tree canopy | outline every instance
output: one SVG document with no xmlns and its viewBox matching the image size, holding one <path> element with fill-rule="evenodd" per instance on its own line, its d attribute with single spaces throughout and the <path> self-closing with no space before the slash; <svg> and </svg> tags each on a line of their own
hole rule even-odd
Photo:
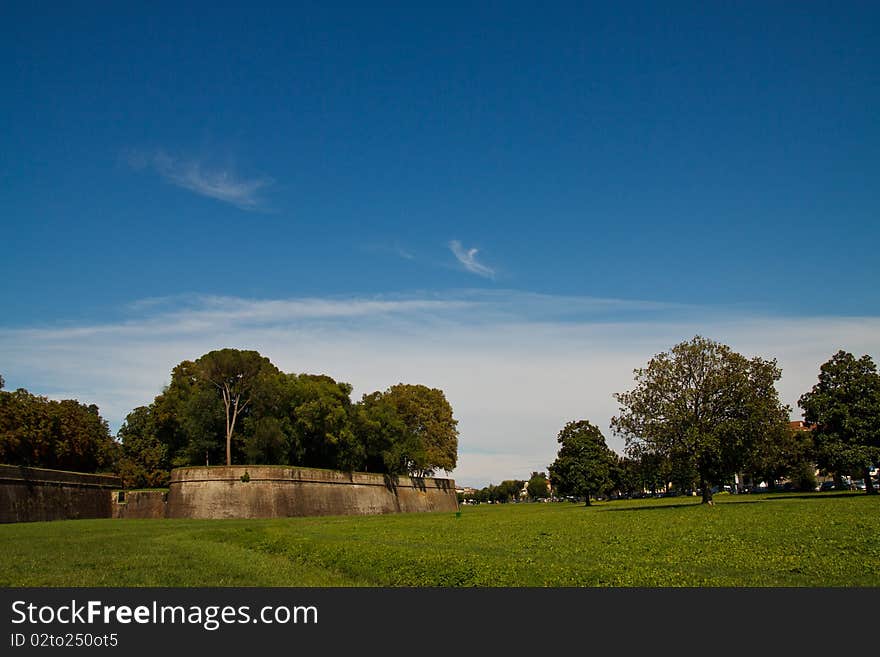
<svg viewBox="0 0 880 657">
<path fill-rule="evenodd" d="M 670 351 L 657 354 L 645 367 L 634 370 L 636 386 L 632 391 L 614 394 L 620 405 L 619 414 L 612 419 L 612 428 L 626 439 L 628 449 L 656 453 L 668 458 L 684 479 L 691 477 L 698 479 L 704 502 L 711 502 L 711 487 L 727 480 L 744 465 L 754 446 L 765 436 L 781 430 L 786 426 L 789 409 L 781 404 L 775 386 L 782 374 L 775 360 L 765 360 L 759 357 L 747 358 L 733 351 L 727 346 L 697 335 L 692 340 L 675 345 Z"/>
<path fill-rule="evenodd" d="M 605 439 L 598 427 L 586 420 L 571 421 L 559 432 L 557 440 L 561 444 L 556 460 L 548 467 L 549 475 L 555 489 L 562 495 L 572 495 L 584 498 L 586 505 L 590 505 L 591 497 L 605 492 L 611 485 L 611 468 L 615 461 L 615 455 L 607 446 Z"/>
<path fill-rule="evenodd" d="M 550 495 L 550 489 L 548 480 L 546 474 L 542 472 L 532 472 L 527 484 L 527 491 L 530 498 L 534 500 L 539 499 L 547 499 Z"/>
<path fill-rule="evenodd" d="M 231 349 L 222 349 L 209 352 L 198 359 L 194 364 L 194 372 L 200 382 L 209 383 L 221 397 L 224 409 L 225 431 L 225 445 L 226 465 L 232 465 L 232 438 L 238 418 L 245 413 L 256 388 L 260 385 L 261 379 L 269 377 L 280 372 L 267 359 L 255 351 Z"/>
<path fill-rule="evenodd" d="M 173 369 L 170 384 L 148 405 L 131 411 L 119 433 L 124 455 L 124 469 L 135 485 L 152 485 L 166 481 L 171 468 L 179 465 L 230 463 L 268 463 L 333 469 L 428 476 L 438 469 L 453 470 L 457 459 L 457 422 L 442 391 L 424 386 L 399 384 L 385 391 L 365 394 L 361 402 L 351 403 L 352 386 L 326 375 L 283 373 L 257 352 L 226 349 L 208 353 L 194 361 L 182 361 Z"/>
<path fill-rule="evenodd" d="M 113 440 L 107 423 L 100 415 L 97 405 L 87 405 L 71 399 L 57 401 L 33 394 L 21 388 L 12 392 L 0 391 L 0 463 L 86 472 L 113 470 L 118 454 L 118 446 Z"/>
<path fill-rule="evenodd" d="M 868 468 L 880 461 L 880 375 L 873 360 L 867 355 L 857 359 L 853 354 L 840 350 L 820 367 L 818 382 L 799 399 L 799 406 L 803 409 L 805 422 L 813 426 L 812 435 L 820 467 L 839 474 L 861 473 L 866 483 L 866 491 L 870 494 L 877 492 L 872 483 Z"/>
</svg>

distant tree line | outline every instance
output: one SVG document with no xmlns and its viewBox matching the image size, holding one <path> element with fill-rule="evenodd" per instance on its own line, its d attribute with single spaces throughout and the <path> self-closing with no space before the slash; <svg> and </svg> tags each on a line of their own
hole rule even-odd
<svg viewBox="0 0 880 657">
<path fill-rule="evenodd" d="M 755 482 L 787 479 L 797 490 L 814 490 L 816 466 L 838 478 L 855 474 L 864 478 L 867 494 L 875 493 L 869 470 L 880 461 L 880 376 L 870 356 L 856 357 L 841 350 L 821 367 L 818 383 L 798 400 L 809 431 L 792 427 L 788 420 L 792 409 L 780 403 L 775 385 L 782 375 L 775 360 L 743 357 L 725 345 L 698 336 L 652 358 L 645 368 L 635 370 L 635 388 L 615 395 L 620 405 L 619 414 L 612 418 L 612 429 L 626 440 L 626 456 L 620 456 L 608 448 L 599 428 L 584 420 L 568 423 L 558 435 L 559 453 L 548 469 L 555 491 L 589 500 L 597 496 L 665 491 L 670 483 L 678 492 L 700 491 L 704 502 L 712 502 L 713 490 L 732 482 L 737 473 Z"/>
<path fill-rule="evenodd" d="M 2 390 L 4 382 L 0 375 L 0 463 L 84 472 L 111 470 L 119 459 L 119 446 L 112 438 L 107 422 L 100 417 L 97 406 L 83 404 L 73 400 L 53 401 L 21 389 L 10 392 Z"/>
<path fill-rule="evenodd" d="M 550 497 L 550 488 L 547 476 L 544 472 L 532 472 L 529 480 L 505 480 L 497 485 L 491 484 L 481 489 L 458 494 L 459 502 L 484 503 L 502 503 L 543 500 Z"/>
</svg>

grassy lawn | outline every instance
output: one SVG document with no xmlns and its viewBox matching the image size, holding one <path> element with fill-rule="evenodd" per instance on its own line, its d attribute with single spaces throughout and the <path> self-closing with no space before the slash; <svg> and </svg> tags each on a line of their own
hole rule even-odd
<svg viewBox="0 0 880 657">
<path fill-rule="evenodd" d="M 701 506 L 696 498 L 670 498 L 599 503 L 590 508 L 572 504 L 483 505 L 463 508 L 459 519 L 453 513 L 259 520 L 90 520 L 0 525 L 0 586 L 774 586 L 880 586 L 880 495 L 814 494 L 718 496 L 715 507 Z"/>
</svg>

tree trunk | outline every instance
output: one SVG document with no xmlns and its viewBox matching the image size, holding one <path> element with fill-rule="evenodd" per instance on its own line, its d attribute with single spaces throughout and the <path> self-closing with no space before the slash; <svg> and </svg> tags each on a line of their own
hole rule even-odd
<svg viewBox="0 0 880 657">
<path fill-rule="evenodd" d="M 871 495 L 878 494 L 878 490 L 874 488 L 869 469 L 866 465 L 863 469 L 863 475 L 866 487 L 866 494 Z"/>
<path fill-rule="evenodd" d="M 223 399 L 225 411 L 226 429 L 226 465 L 231 466 L 231 439 L 230 416 L 231 394 L 228 388 L 224 386 L 221 390 L 222 390 Z"/>
<path fill-rule="evenodd" d="M 701 485 L 702 499 L 701 503 L 706 504 L 711 504 L 713 501 L 713 497 L 712 493 L 711 488 L 708 482 L 701 478 Z"/>
<path fill-rule="evenodd" d="M 585 506 L 591 506 L 590 492 L 587 492 L 585 496 Z"/>
</svg>

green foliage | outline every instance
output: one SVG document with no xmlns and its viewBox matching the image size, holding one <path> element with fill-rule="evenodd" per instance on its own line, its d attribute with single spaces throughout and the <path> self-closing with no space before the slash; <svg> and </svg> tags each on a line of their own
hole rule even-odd
<svg viewBox="0 0 880 657">
<path fill-rule="evenodd" d="M 731 350 L 728 346 L 697 336 L 690 341 L 681 343 L 651 359 L 646 367 L 635 370 L 636 387 L 631 391 L 614 394 L 620 405 L 619 414 L 611 420 L 614 431 L 626 438 L 628 449 L 655 453 L 669 460 L 676 485 L 685 488 L 698 478 L 704 501 L 711 501 L 711 486 L 727 481 L 744 466 L 756 443 L 785 426 L 790 410 L 780 403 L 775 385 L 782 374 L 775 361 L 756 357 L 749 359 Z"/>
<path fill-rule="evenodd" d="M 430 513 L 253 520 L 86 520 L 0 525 L 0 586 L 172 586 L 195 587 L 203 586 L 536 587 L 880 587 L 880 557 L 874 520 L 880 515 L 880 498 L 851 493 L 831 496 L 777 493 L 773 495 L 719 495 L 715 507 L 702 506 L 692 497 L 604 502 L 589 507 L 567 504 L 517 504 L 464 506 L 459 520 L 449 513 Z"/>
<path fill-rule="evenodd" d="M 161 488 L 168 485 L 171 464 L 167 445 L 162 443 L 158 436 L 153 407 L 140 406 L 129 413 L 117 434 L 121 444 L 122 456 L 119 463 L 118 472 L 122 479 L 126 488 Z"/>
<path fill-rule="evenodd" d="M 491 484 L 463 498 L 480 503 L 494 503 L 503 504 L 520 500 L 521 493 L 527 482 L 523 480 L 505 480 L 497 485 Z"/>
<path fill-rule="evenodd" d="M 851 354 L 841 350 L 821 366 L 817 384 L 800 398 L 799 405 L 804 411 L 805 422 L 814 426 L 812 434 L 820 467 L 838 474 L 860 473 L 867 482 L 869 494 L 874 491 L 867 473 L 869 467 L 880 461 L 880 376 L 872 359 L 867 354 L 858 359 Z"/>
<path fill-rule="evenodd" d="M 125 456 L 121 472 L 126 481 L 138 486 L 164 485 L 173 466 L 226 463 L 281 464 L 352 471 L 359 470 L 391 474 L 431 475 L 436 468 L 453 469 L 457 458 L 457 432 L 452 410 L 441 390 L 401 384 L 382 392 L 368 393 L 358 405 L 351 402 L 352 386 L 325 375 L 283 373 L 257 352 L 226 349 L 208 353 L 195 361 L 183 361 L 173 369 L 170 383 L 149 406 L 134 409 L 119 432 Z"/>
<path fill-rule="evenodd" d="M 278 369 L 266 358 L 255 351 L 232 349 L 222 349 L 209 352 L 201 357 L 195 362 L 193 370 L 197 381 L 207 387 L 209 383 L 212 390 L 222 401 L 224 412 L 223 418 L 225 422 L 225 447 L 226 465 L 232 465 L 232 442 L 238 418 L 244 418 L 256 389 L 267 379 L 279 373 Z M 200 402 L 198 409 L 205 408 Z"/>
<path fill-rule="evenodd" d="M 364 395 L 356 410 L 358 432 L 363 440 L 365 460 L 369 471 L 380 471 L 395 474 L 407 473 L 414 476 L 432 476 L 437 469 L 453 470 L 457 461 L 458 430 L 451 406 L 442 391 L 421 385 L 396 384 L 385 391 Z"/>
<path fill-rule="evenodd" d="M 93 472 L 113 469 L 119 457 L 119 445 L 113 441 L 106 421 L 101 417 L 97 406 L 84 404 L 74 400 L 56 401 L 32 394 L 23 388 L 12 392 L 0 391 L 0 463 L 67 470 L 81 472 Z"/>
<path fill-rule="evenodd" d="M 441 390 L 422 385 L 396 384 L 383 393 L 384 398 L 393 407 L 403 424 L 406 433 L 413 443 L 418 446 L 416 451 L 410 455 L 409 472 L 418 476 L 431 476 L 438 468 L 448 471 L 455 468 L 457 461 L 458 431 L 451 406 Z"/>
<path fill-rule="evenodd" d="M 499 502 L 509 502 L 518 500 L 522 490 L 526 483 L 524 480 L 504 480 L 490 492 L 490 499 Z"/>
<path fill-rule="evenodd" d="M 290 437 L 289 420 L 272 417 L 258 417 L 245 420 L 247 438 L 245 442 L 245 451 L 248 464 L 269 464 L 286 465 L 290 464 Z"/>
<path fill-rule="evenodd" d="M 293 443 L 296 447 L 296 453 L 291 456 L 292 460 L 299 458 L 298 464 L 314 467 L 346 470 L 350 471 L 361 469 L 364 461 L 364 448 L 355 433 L 353 421 L 353 410 L 350 398 L 351 384 L 337 382 L 327 375 L 284 375 L 288 415 L 293 433 Z"/>
<path fill-rule="evenodd" d="M 599 429 L 589 421 L 581 420 L 568 423 L 560 432 L 557 439 L 561 446 L 556 459 L 549 467 L 549 474 L 554 487 L 561 495 L 572 495 L 583 498 L 589 506 L 591 496 L 602 494 L 612 487 L 612 468 L 616 460 L 614 453 L 607 447 L 604 437 Z"/>
<path fill-rule="evenodd" d="M 549 484 L 546 474 L 542 472 L 533 472 L 527 484 L 527 491 L 530 498 L 534 500 L 541 499 L 547 499 L 550 495 Z"/>
<path fill-rule="evenodd" d="M 428 460 L 425 451 L 416 433 L 409 431 L 392 400 L 383 392 L 374 392 L 363 396 L 355 410 L 356 431 L 362 440 L 365 452 L 365 470 L 371 472 L 382 472 L 394 475 L 407 474 L 414 468 L 416 463 L 424 463 Z"/>
<path fill-rule="evenodd" d="M 814 455 L 812 435 L 810 431 L 789 428 L 788 426 L 779 426 L 768 432 L 756 441 L 746 461 L 744 469 L 754 481 L 764 481 L 771 485 L 778 480 L 788 478 L 793 480 L 796 476 L 803 481 L 803 474 L 806 470 L 813 472 Z"/>
<path fill-rule="evenodd" d="M 788 475 L 796 491 L 807 492 L 815 491 L 818 483 L 813 464 L 806 461 L 802 461 L 793 468 Z"/>
</svg>

